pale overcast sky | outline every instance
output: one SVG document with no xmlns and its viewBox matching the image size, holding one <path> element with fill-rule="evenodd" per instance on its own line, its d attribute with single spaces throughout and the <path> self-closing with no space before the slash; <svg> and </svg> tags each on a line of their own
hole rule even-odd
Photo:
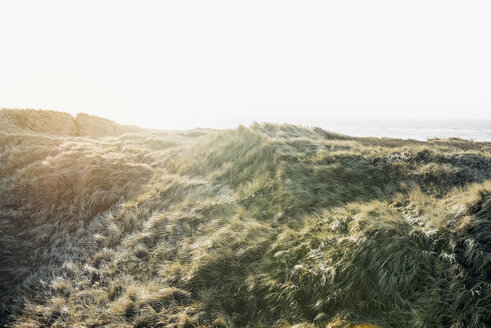
<svg viewBox="0 0 491 328">
<path fill-rule="evenodd" d="M 143 126 L 168 128 L 184 120 L 219 119 L 235 119 L 354 118 L 374 117 L 403 118 L 491 118 L 491 1 L 365 1 L 101 1 L 12 1 L 0 1 L 0 107 L 50 109 L 73 113 L 84 112 L 114 119 L 118 122 Z"/>
</svg>

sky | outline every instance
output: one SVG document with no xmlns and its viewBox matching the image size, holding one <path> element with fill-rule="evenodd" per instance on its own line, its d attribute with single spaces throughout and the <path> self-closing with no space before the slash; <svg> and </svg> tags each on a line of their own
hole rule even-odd
<svg viewBox="0 0 491 328">
<path fill-rule="evenodd" d="M 491 1 L 450 1 L 349 1 L 230 1 L 37 1 L 7 0 L 0 2 L 0 108 L 22 108 L 49 109 L 74 113 L 82 112 L 112 119 L 122 123 L 154 128 L 170 128 L 220 120 L 251 121 L 346 118 L 413 118 L 464 118 L 491 119 Z"/>
</svg>

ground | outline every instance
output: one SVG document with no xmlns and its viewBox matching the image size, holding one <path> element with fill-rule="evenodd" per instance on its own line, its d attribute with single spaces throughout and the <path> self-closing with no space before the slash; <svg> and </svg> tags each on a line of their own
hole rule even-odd
<svg viewBox="0 0 491 328">
<path fill-rule="evenodd" d="M 4 110 L 0 112 L 0 325 L 16 327 L 317 327 L 487 327 L 491 322 L 491 143 L 453 139 L 421 141 L 347 137 L 319 129 L 287 125 L 257 124 L 232 130 L 155 131 L 119 125 L 111 121 L 83 114 L 76 116 L 52 111 Z"/>
</svg>

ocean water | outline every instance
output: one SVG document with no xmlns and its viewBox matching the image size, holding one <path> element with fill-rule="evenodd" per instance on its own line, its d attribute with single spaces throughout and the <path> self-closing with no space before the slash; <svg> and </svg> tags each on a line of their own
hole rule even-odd
<svg viewBox="0 0 491 328">
<path fill-rule="evenodd" d="M 382 137 L 408 139 L 423 140 L 438 138 L 448 138 L 455 137 L 468 140 L 481 141 L 491 141 L 491 120 L 458 120 L 454 119 L 440 120 L 382 120 L 370 119 L 368 120 L 356 119 L 272 119 L 270 120 L 257 120 L 258 123 L 268 122 L 275 123 L 286 123 L 298 125 L 306 127 L 320 127 L 326 130 L 350 136 L 369 137 Z M 241 125 L 249 126 L 255 121 L 251 119 L 236 119 L 232 120 L 206 120 L 181 122 L 182 124 L 181 128 L 194 128 L 198 127 L 223 129 L 230 128 L 235 128 Z"/>
<path fill-rule="evenodd" d="M 347 135 L 365 137 L 369 136 L 374 137 L 385 137 L 407 139 L 424 140 L 436 138 L 447 138 L 456 137 L 469 140 L 480 141 L 491 141 L 491 120 L 364 120 L 340 120 L 336 121 L 327 121 L 319 122 L 321 127 L 327 130 Z"/>
</svg>

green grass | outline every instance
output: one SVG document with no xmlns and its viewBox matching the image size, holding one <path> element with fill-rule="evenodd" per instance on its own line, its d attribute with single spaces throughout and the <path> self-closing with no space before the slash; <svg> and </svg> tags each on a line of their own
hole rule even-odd
<svg viewBox="0 0 491 328">
<path fill-rule="evenodd" d="M 67 114 L 47 111 L 0 110 L 0 326 L 25 327 L 246 327 L 485 327 L 491 324 L 491 143 L 453 139 L 424 141 L 346 137 L 319 129 L 307 129 L 289 125 L 257 124 L 232 130 L 155 131 L 123 126 L 108 120 L 81 114 L 74 118 Z"/>
</svg>

